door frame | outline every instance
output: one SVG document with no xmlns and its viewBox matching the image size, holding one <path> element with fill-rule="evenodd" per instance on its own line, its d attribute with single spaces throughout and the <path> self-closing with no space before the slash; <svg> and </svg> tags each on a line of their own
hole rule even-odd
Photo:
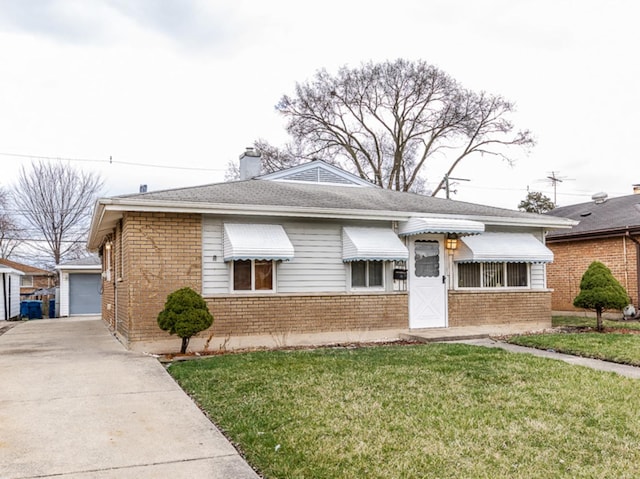
<svg viewBox="0 0 640 479">
<path fill-rule="evenodd" d="M 409 329 L 438 328 L 444 328 L 448 327 L 448 289 L 450 275 L 449 263 L 446 249 L 445 248 L 445 236 L 442 234 L 419 234 L 408 237 L 409 260 L 407 265 L 408 269 L 408 287 L 409 303 L 408 307 L 409 317 Z M 439 246 L 439 266 L 440 268 L 438 281 L 442 286 L 442 320 L 441 324 L 427 326 L 416 324 L 417 319 L 413 317 L 412 301 L 418 296 L 415 292 L 415 242 L 418 240 L 437 241 Z"/>
</svg>

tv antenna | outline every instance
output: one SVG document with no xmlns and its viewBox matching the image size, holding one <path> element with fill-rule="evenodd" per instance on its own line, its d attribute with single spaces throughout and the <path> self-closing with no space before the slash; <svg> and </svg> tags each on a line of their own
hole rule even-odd
<svg viewBox="0 0 640 479">
<path fill-rule="evenodd" d="M 557 207 L 557 184 L 566 181 L 573 181 L 574 179 L 563 176 L 559 176 L 559 172 L 551 171 L 546 177 L 545 179 L 538 181 L 548 181 L 553 188 L 553 202 Z"/>
<path fill-rule="evenodd" d="M 470 179 L 460 178 L 455 178 L 451 177 L 447 174 L 446 173 L 444 177 L 446 194 L 446 199 L 450 199 L 450 193 L 453 192 L 454 194 L 457 193 L 457 190 L 451 190 L 451 186 L 455 185 L 457 181 L 471 181 Z"/>
</svg>

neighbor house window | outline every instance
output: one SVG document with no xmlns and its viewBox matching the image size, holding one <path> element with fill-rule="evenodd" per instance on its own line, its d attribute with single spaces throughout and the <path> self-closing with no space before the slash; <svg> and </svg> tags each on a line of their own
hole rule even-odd
<svg viewBox="0 0 640 479">
<path fill-rule="evenodd" d="M 382 261 L 353 261 L 351 264 L 351 284 L 352 288 L 381 288 L 384 286 L 383 275 L 384 270 Z"/>
<path fill-rule="evenodd" d="M 34 283 L 34 280 L 33 276 L 29 275 L 23 275 L 22 277 L 21 275 L 20 283 L 21 287 L 33 287 Z"/>
<path fill-rule="evenodd" d="M 233 263 L 233 291 L 271 291 L 274 289 L 273 285 L 274 273 L 274 262 L 270 260 L 235 260 Z"/>
<path fill-rule="evenodd" d="M 457 265 L 458 283 L 458 288 L 490 288 L 513 287 L 528 287 L 529 283 L 529 268 L 527 263 L 461 263 Z"/>
</svg>

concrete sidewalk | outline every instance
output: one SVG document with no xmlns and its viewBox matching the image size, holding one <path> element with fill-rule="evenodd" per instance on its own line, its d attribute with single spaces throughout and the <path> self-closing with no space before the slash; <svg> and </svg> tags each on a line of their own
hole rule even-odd
<svg viewBox="0 0 640 479">
<path fill-rule="evenodd" d="M 248 478 L 257 479 L 257 475 L 154 358 L 126 351 L 99 319 L 54 319 L 28 321 L 6 330 L 0 337 L 0 479 L 57 477 L 78 479 L 101 478 Z"/>
<path fill-rule="evenodd" d="M 500 348 L 511 352 L 531 354 L 537 356 L 560 360 L 567 363 L 591 368 L 596 370 L 616 373 L 623 376 L 636 379 L 640 379 L 640 368 L 635 366 L 620 364 L 594 359 L 570 355 L 547 350 L 543 350 L 515 345 L 487 338 L 456 341 L 462 343 L 488 347 Z"/>
</svg>

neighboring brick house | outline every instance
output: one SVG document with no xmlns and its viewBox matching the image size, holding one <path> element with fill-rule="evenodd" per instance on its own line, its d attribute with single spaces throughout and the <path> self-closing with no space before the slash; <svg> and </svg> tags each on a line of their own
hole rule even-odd
<svg viewBox="0 0 640 479">
<path fill-rule="evenodd" d="M 486 324 L 523 323 L 530 328 L 550 325 L 552 295 L 546 284 L 546 266 L 553 254 L 543 245 L 546 231 L 576 224 L 569 220 L 383 189 L 319 160 L 258 178 L 260 156 L 249 151 L 241 156 L 241 177 L 254 179 L 99 199 L 94 210 L 88 247 L 102 256 L 102 317 L 128 348 L 147 351 L 175 350 L 176 339 L 158 328 L 156 318 L 170 292 L 188 285 L 203 295 L 215 319 L 212 327 L 191 340 L 192 349 L 209 349 L 322 342 L 326 332 L 347 340 L 371 339 L 414 329 Z"/>
<path fill-rule="evenodd" d="M 597 194 L 591 202 L 557 208 L 546 214 L 556 217 L 566 217 L 580 222 L 571 229 L 553 231 L 548 234 L 546 240 L 548 246 L 554 253 L 554 261 L 547 270 L 549 288 L 553 289 L 552 300 L 552 310 L 556 313 L 585 311 L 573 306 L 573 299 L 579 294 L 579 285 L 583 274 L 593 261 L 599 261 L 606 265 L 626 290 L 637 310 L 640 291 L 638 279 L 640 270 L 640 195 L 636 194 L 614 198 L 608 198 L 603 194 Z"/>
<path fill-rule="evenodd" d="M 51 288 L 56 285 L 56 273 L 32 266 L 5 259 L 0 259 L 0 264 L 24 273 L 20 277 L 20 296 L 26 296 L 38 290 Z"/>
</svg>

